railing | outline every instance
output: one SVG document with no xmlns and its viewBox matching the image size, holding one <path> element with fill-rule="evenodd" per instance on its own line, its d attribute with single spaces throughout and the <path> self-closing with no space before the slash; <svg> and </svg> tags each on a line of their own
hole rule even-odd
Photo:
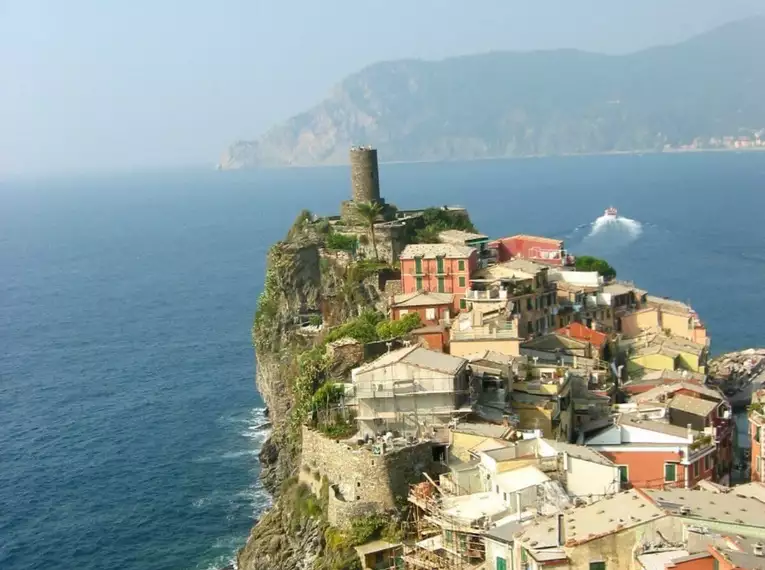
<svg viewBox="0 0 765 570">
<path fill-rule="evenodd" d="M 482 300 L 507 300 L 508 296 L 506 290 L 466 290 L 466 299 L 471 301 Z"/>
<path fill-rule="evenodd" d="M 368 398 L 390 398 L 419 393 L 453 393 L 466 392 L 468 388 L 460 388 L 453 378 L 425 378 L 419 379 L 375 382 L 371 381 L 356 383 L 356 396 L 361 399 Z"/>
<path fill-rule="evenodd" d="M 481 327 L 476 327 L 463 331 L 459 331 L 452 328 L 451 340 L 455 341 L 466 340 L 479 340 L 483 339 L 487 340 L 498 339 L 496 340 L 507 339 L 515 339 L 519 338 L 517 328 L 511 325 L 510 327 L 495 328 Z"/>
</svg>

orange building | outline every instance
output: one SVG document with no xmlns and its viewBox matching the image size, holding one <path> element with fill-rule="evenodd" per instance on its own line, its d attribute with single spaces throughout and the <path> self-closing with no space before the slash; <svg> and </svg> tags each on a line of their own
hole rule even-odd
<svg viewBox="0 0 765 570">
<path fill-rule="evenodd" d="M 402 289 L 404 293 L 412 293 L 420 291 L 435 293 L 451 293 L 453 297 L 453 308 L 456 312 L 465 307 L 464 296 L 468 288 L 471 273 L 477 269 L 478 263 L 478 253 L 474 248 L 450 244 L 409 244 L 400 255 L 401 277 Z"/>
<path fill-rule="evenodd" d="M 608 458 L 619 468 L 621 485 L 625 488 L 663 488 L 668 487 L 693 488 L 701 479 L 715 479 L 715 461 L 716 449 L 715 442 L 698 431 L 673 425 L 656 420 L 644 419 L 645 414 L 622 413 L 614 425 L 587 437 L 583 444 L 598 451 Z"/>
</svg>

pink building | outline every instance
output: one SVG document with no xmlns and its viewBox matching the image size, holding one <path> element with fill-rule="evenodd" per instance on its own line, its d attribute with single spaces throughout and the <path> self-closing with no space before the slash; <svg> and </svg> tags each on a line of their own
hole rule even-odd
<svg viewBox="0 0 765 570">
<path fill-rule="evenodd" d="M 496 249 L 498 262 L 503 262 L 518 258 L 530 260 L 551 265 L 573 265 L 574 258 L 566 253 L 563 240 L 537 236 L 523 235 L 516 235 L 509 237 L 501 238 L 489 243 L 490 248 Z"/>
<path fill-rule="evenodd" d="M 461 308 L 465 308 L 464 296 L 469 285 L 470 275 L 478 266 L 478 254 L 476 249 L 470 247 L 451 244 L 411 244 L 406 247 L 400 256 L 401 278 L 403 293 L 411 293 L 422 291 L 437 293 L 453 293 L 453 306 L 456 312 Z"/>
</svg>

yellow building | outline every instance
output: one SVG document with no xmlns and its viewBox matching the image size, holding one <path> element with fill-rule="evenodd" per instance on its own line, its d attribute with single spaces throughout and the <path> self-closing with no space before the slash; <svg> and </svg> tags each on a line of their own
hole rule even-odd
<svg viewBox="0 0 765 570">
<path fill-rule="evenodd" d="M 633 339 L 633 343 L 628 348 L 628 357 L 627 368 L 629 373 L 638 374 L 644 371 L 675 370 L 682 369 L 702 373 L 706 372 L 707 346 L 696 343 L 684 338 L 673 336 L 667 336 L 657 333 L 648 333 L 637 339 Z"/>
</svg>

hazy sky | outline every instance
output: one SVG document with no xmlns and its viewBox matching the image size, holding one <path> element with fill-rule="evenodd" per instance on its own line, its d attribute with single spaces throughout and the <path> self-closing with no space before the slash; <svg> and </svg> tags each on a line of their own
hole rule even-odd
<svg viewBox="0 0 765 570">
<path fill-rule="evenodd" d="M 0 0 L 0 175 L 98 169 L 213 164 L 227 144 L 239 138 L 253 138 L 273 124 L 316 103 L 344 76 L 375 61 L 407 57 L 435 59 L 451 55 L 498 50 L 522 50 L 567 47 L 615 53 L 681 40 L 725 22 L 765 11 L 765 0 L 475 0 L 386 0 L 382 2 L 327 0 Z"/>
</svg>

